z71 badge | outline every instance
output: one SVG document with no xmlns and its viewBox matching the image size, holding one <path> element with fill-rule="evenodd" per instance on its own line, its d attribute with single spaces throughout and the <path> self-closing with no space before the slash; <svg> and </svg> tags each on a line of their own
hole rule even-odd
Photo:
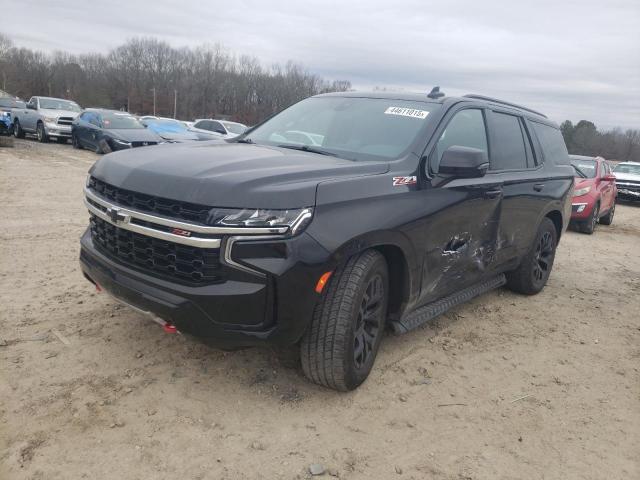
<svg viewBox="0 0 640 480">
<path fill-rule="evenodd" d="M 393 186 L 413 185 L 417 184 L 417 177 L 415 176 L 400 176 L 398 177 L 393 177 Z"/>
</svg>

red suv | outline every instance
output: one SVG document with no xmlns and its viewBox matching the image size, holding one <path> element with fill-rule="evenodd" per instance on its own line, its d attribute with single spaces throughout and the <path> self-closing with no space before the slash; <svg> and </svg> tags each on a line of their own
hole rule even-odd
<svg viewBox="0 0 640 480">
<path fill-rule="evenodd" d="M 574 227 L 585 233 L 592 234 L 598 221 L 602 224 L 610 225 L 613 220 L 615 209 L 615 201 L 617 193 L 615 178 L 608 163 L 601 157 L 593 157 L 574 155 L 570 155 L 571 162 L 576 172 L 573 197 L 571 222 Z"/>
</svg>

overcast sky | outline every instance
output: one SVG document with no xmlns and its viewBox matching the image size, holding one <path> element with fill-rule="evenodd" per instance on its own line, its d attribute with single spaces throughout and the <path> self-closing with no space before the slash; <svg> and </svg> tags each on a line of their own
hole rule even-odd
<svg viewBox="0 0 640 480">
<path fill-rule="evenodd" d="M 155 36 L 177 47 L 220 42 L 233 53 L 254 55 L 266 65 L 293 60 L 327 79 L 349 79 L 358 91 L 378 86 L 413 91 L 426 91 L 438 84 L 446 94 L 479 93 L 501 98 L 541 110 L 556 121 L 590 119 L 600 127 L 622 126 L 640 128 L 640 0 L 540 0 L 534 1 L 452 0 L 318 1 L 252 0 L 111 0 L 104 2 L 81 0 L 0 0 L 0 9 L 7 17 L 0 27 L 19 46 L 51 51 L 58 49 L 79 53 L 94 51 L 105 52 L 134 36 Z"/>
</svg>

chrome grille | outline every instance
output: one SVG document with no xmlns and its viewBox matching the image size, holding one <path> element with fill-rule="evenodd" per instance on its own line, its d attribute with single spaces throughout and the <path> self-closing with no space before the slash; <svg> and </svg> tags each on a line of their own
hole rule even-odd
<svg viewBox="0 0 640 480">
<path fill-rule="evenodd" d="M 57 124 L 60 125 L 71 125 L 73 121 L 73 118 L 71 117 L 59 117 L 57 121 Z"/>
</svg>

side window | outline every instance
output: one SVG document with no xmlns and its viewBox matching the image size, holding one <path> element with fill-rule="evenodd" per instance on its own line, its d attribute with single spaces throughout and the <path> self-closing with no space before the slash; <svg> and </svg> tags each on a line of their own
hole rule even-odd
<svg viewBox="0 0 640 480">
<path fill-rule="evenodd" d="M 533 129 L 539 141 L 545 161 L 551 161 L 559 165 L 570 165 L 570 162 L 567 149 L 561 133 L 559 129 L 551 126 L 532 121 L 529 124 L 533 125 Z"/>
<path fill-rule="evenodd" d="M 217 132 L 222 133 L 226 131 L 223 126 L 219 122 L 215 121 L 211 121 L 210 124 L 210 129 L 213 131 Z"/>
<path fill-rule="evenodd" d="M 490 161 L 490 170 L 505 170 L 522 169 L 527 168 L 527 154 L 522 123 L 519 117 L 508 114 L 493 112 L 491 120 L 492 140 L 492 149 Z"/>
<path fill-rule="evenodd" d="M 602 177 L 606 176 L 607 172 L 606 170 L 606 166 L 605 162 L 601 162 L 600 165 L 600 177 Z"/>
<path fill-rule="evenodd" d="M 28 103 L 35 109 L 37 109 L 37 99 L 34 97 L 32 97 Z"/>
<path fill-rule="evenodd" d="M 100 125 L 100 122 L 98 114 L 92 112 L 89 117 L 88 122 L 97 127 L 101 126 Z"/>
<path fill-rule="evenodd" d="M 483 112 L 479 109 L 465 109 L 456 113 L 449 122 L 439 138 L 431 157 L 431 167 L 433 171 L 437 171 L 441 159 L 444 152 L 451 146 L 461 146 L 474 148 L 488 152 L 486 130 Z"/>
</svg>

